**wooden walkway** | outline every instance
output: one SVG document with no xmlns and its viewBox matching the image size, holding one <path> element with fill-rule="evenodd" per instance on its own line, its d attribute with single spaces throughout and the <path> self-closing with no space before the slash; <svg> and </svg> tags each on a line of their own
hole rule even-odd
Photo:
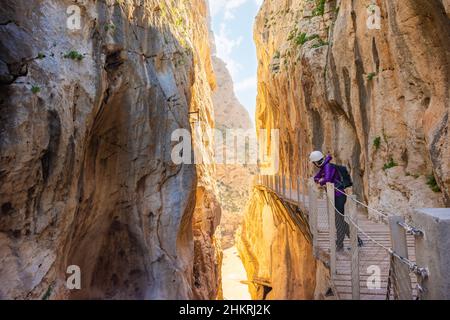
<svg viewBox="0 0 450 320">
<path fill-rule="evenodd" d="M 390 231 L 388 225 L 371 221 L 365 213 L 358 212 L 357 218 L 358 226 L 363 230 L 365 234 L 358 232 L 360 238 L 364 241 L 364 245 L 359 251 L 359 259 L 360 295 L 360 300 L 386 300 L 391 256 L 387 250 L 381 246 L 391 249 L 391 240 Z M 337 299 L 348 300 L 352 299 L 352 285 L 351 266 L 352 254 L 350 250 L 350 240 L 346 237 L 344 244 L 344 251 L 336 254 L 336 274 L 333 278 L 333 282 L 334 288 L 332 288 Z M 318 199 L 318 215 L 317 219 L 318 225 L 317 231 L 318 235 L 316 254 L 318 259 L 322 261 L 328 266 L 330 265 L 330 244 L 328 211 L 326 198 Z M 287 190 L 281 194 L 269 187 L 272 191 L 276 193 L 282 201 L 295 205 L 305 212 L 309 215 L 309 200 L 307 195 L 297 193 L 297 190 Z M 374 288 L 367 283 L 375 268 L 379 268 L 381 281 L 379 288 Z M 407 241 L 409 257 L 410 261 L 415 261 L 414 236 L 408 236 Z M 415 275 L 410 275 L 411 279 L 411 288 L 414 298 L 416 295 L 416 289 L 417 280 Z M 350 198 L 347 202 L 347 207 L 351 200 Z M 371 239 L 375 240 L 378 244 L 372 241 Z"/>
</svg>

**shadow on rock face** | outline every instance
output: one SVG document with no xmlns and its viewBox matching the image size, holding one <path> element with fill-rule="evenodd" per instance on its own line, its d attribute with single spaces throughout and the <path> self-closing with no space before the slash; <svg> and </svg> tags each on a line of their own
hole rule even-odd
<svg viewBox="0 0 450 320">
<path fill-rule="evenodd" d="M 1 240 L 6 246 L 0 246 L 0 259 L 7 262 L 0 276 L 2 298 L 137 299 L 187 299 L 193 296 L 194 243 L 192 222 L 196 200 L 197 172 L 193 165 L 174 165 L 171 161 L 171 134 L 176 128 L 190 129 L 188 112 L 202 95 L 194 60 L 195 53 L 185 44 L 180 43 L 167 24 L 157 25 L 153 20 L 161 19 L 159 10 L 151 20 L 140 6 L 107 6 L 102 2 L 88 1 L 83 11 L 87 27 L 70 35 L 59 36 L 60 20 L 52 18 L 66 9 L 62 3 L 51 6 L 46 2 L 27 8 L 28 1 L 20 0 L 2 5 L 0 17 L 8 15 L 18 22 L 0 25 L 0 130 L 1 134 L 0 187 L 1 202 L 0 225 Z M 65 285 L 69 265 L 78 265 L 81 271 L 81 290 L 68 291 Z M 26 11 L 33 9 L 43 16 L 38 20 L 27 20 L 18 12 L 21 7 Z M 66 53 L 72 50 L 79 53 L 79 60 L 72 59 Z M 114 24 L 114 30 L 105 28 L 107 24 Z M 158 1 L 146 0 L 155 7 Z M 35 58 L 43 51 L 46 57 Z M 194 84 L 198 94 L 193 98 Z"/>
</svg>

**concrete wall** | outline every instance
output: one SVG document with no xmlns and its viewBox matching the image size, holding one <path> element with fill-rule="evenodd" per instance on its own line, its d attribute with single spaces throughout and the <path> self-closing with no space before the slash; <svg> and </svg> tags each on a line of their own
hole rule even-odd
<svg viewBox="0 0 450 320">
<path fill-rule="evenodd" d="M 429 270 L 429 277 L 423 281 L 422 286 L 426 289 L 421 298 L 427 300 L 432 300 L 436 299 L 443 300 L 450 300 L 450 208 L 444 209 L 417 209 L 412 213 L 413 225 L 425 232 L 424 237 L 416 237 L 416 256 L 418 267 L 427 267 Z"/>
</svg>

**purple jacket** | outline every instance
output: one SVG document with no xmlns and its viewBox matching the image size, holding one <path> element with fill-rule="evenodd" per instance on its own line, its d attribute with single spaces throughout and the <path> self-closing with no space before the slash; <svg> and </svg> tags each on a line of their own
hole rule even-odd
<svg viewBox="0 0 450 320">
<path fill-rule="evenodd" d="M 340 176 L 335 167 L 331 164 L 332 156 L 328 155 L 325 160 L 323 165 L 319 171 L 314 177 L 314 181 L 322 186 L 326 185 L 328 183 L 332 183 L 336 185 L 340 184 Z M 335 193 L 335 197 L 343 196 L 345 195 L 336 190 Z"/>
</svg>

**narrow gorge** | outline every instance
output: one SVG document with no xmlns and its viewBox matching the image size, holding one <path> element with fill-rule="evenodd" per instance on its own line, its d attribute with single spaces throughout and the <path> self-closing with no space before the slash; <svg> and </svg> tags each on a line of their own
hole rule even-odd
<svg viewBox="0 0 450 320">
<path fill-rule="evenodd" d="M 274 175 L 312 177 L 315 172 L 307 157 L 316 149 L 332 155 L 335 161 L 348 167 L 354 183 L 353 193 L 373 208 L 407 217 L 414 208 L 441 208 L 450 206 L 450 41 L 450 0 L 263 0 L 253 28 L 258 64 L 255 125 L 236 95 L 232 75 L 216 50 L 208 0 L 1 0 L 0 19 L 0 299 L 68 299 L 207 300 L 243 298 L 248 293 L 254 300 L 328 300 L 331 285 L 329 266 L 315 257 L 308 223 L 292 223 L 303 213 L 284 205 L 276 195 L 254 181 L 261 172 L 257 165 L 214 163 L 218 142 L 211 129 L 226 134 L 228 129 L 261 134 L 261 129 L 279 130 L 279 169 Z M 74 291 L 66 285 L 71 265 L 82 271 L 80 288 Z M 370 25 L 376 7 L 380 9 L 379 26 Z"/>
<path fill-rule="evenodd" d="M 331 154 L 336 162 L 349 168 L 354 183 L 353 191 L 363 202 L 376 209 L 406 216 L 415 208 L 438 208 L 450 206 L 450 142 L 449 123 L 450 97 L 450 0 L 359 1 L 343 0 L 265 0 L 255 21 L 254 34 L 258 55 L 258 92 L 256 122 L 257 129 L 280 129 L 280 176 L 296 177 L 301 176 L 312 177 L 316 170 L 307 163 L 311 151 L 318 150 Z M 276 208 L 270 203 L 277 203 L 273 193 L 255 190 L 247 210 L 239 243 L 240 252 L 249 276 L 264 280 L 254 282 L 250 287 L 253 298 L 284 299 L 325 299 L 330 286 L 329 271 L 321 261 L 314 263 L 310 245 L 304 235 L 294 232 L 286 220 L 281 219 L 286 208 Z M 372 20 L 379 8 L 379 21 Z"/>
</svg>

